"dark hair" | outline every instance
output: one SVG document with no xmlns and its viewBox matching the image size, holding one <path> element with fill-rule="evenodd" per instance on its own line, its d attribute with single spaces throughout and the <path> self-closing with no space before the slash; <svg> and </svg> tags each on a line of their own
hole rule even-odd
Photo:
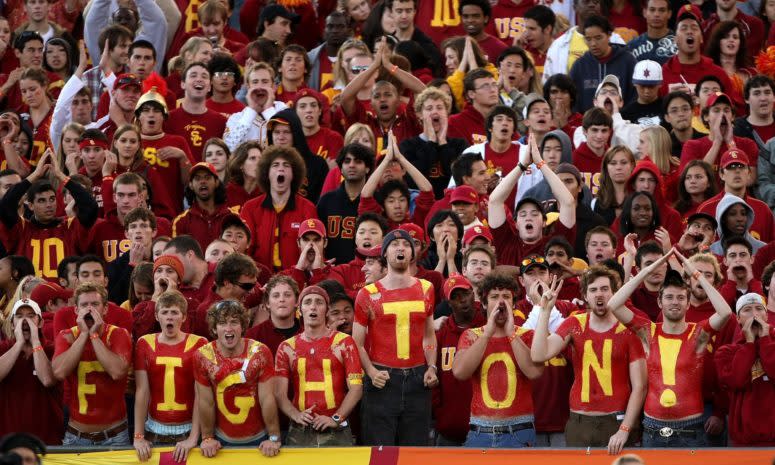
<svg viewBox="0 0 775 465">
<path fill-rule="evenodd" d="M 528 64 L 532 62 L 528 55 L 526 51 L 520 47 L 516 46 L 510 46 L 502 51 L 499 55 L 496 60 L 496 66 L 499 67 L 503 60 L 512 55 L 517 55 L 521 57 L 524 70 L 528 68 Z"/>
<path fill-rule="evenodd" d="M 410 1 L 410 0 L 386 0 L 386 7 L 392 11 L 393 9 L 393 3 L 397 1 L 401 2 L 405 2 Z M 413 2 L 415 8 L 417 8 L 418 2 L 418 0 L 411 0 Z"/>
<path fill-rule="evenodd" d="M 557 235 L 552 237 L 545 245 L 543 251 L 544 256 L 546 256 L 550 248 L 559 246 L 564 250 L 568 257 L 572 259 L 574 256 L 574 248 L 564 236 Z"/>
<path fill-rule="evenodd" d="M 17 175 L 21 176 L 18 172 L 10 168 L 5 168 L 7 169 L 0 170 L 0 178 L 13 175 Z"/>
<path fill-rule="evenodd" d="M 385 9 L 387 8 L 385 0 L 380 0 L 374 4 L 369 14 L 362 27 L 362 38 L 364 43 L 373 51 L 375 41 L 386 33 L 382 28 L 381 22 Z"/>
<path fill-rule="evenodd" d="M 134 34 L 125 26 L 118 24 L 113 24 L 103 29 L 99 34 L 98 41 L 99 52 L 103 52 L 103 48 L 106 40 L 108 41 L 108 47 L 109 51 L 112 50 L 119 45 L 122 40 L 132 41 L 134 38 Z"/>
<path fill-rule="evenodd" d="M 386 198 L 395 191 L 400 191 L 401 195 L 405 197 L 408 203 L 411 199 L 411 194 L 408 187 L 404 181 L 399 179 L 391 179 L 383 184 L 377 191 L 374 196 L 378 203 L 384 208 L 384 203 Z"/>
<path fill-rule="evenodd" d="M 276 63 L 275 68 L 279 77 L 281 77 L 281 64 L 284 58 L 287 53 L 295 53 L 301 55 L 305 66 L 304 74 L 303 79 L 305 83 L 310 74 L 312 70 L 311 65 L 309 58 L 307 54 L 307 50 L 302 46 L 297 44 L 289 44 L 281 51 L 277 59 Z"/>
<path fill-rule="evenodd" d="M 550 93 L 551 95 L 551 87 L 555 87 L 566 92 L 570 95 L 571 103 L 571 107 L 575 106 L 577 90 L 575 83 L 567 74 L 558 73 L 549 77 L 543 86 L 543 95 L 545 100 L 551 104 Z"/>
<path fill-rule="evenodd" d="M 71 75 L 76 67 L 76 63 L 73 62 L 77 58 L 73 56 L 73 47 L 69 41 L 62 37 L 52 37 L 44 46 L 44 53 L 43 68 L 48 71 L 53 72 L 55 71 L 45 58 L 46 50 L 47 52 L 49 46 L 59 46 L 64 49 L 66 57 L 66 63 L 64 69 L 67 74 Z"/>
<path fill-rule="evenodd" d="M 36 464 L 41 465 L 41 460 L 40 456 L 45 456 L 47 452 L 46 445 L 36 436 L 28 433 L 20 432 L 8 433 L 0 439 L 0 455 L 5 456 L 11 453 L 12 449 L 22 448 L 30 450 L 36 455 Z M 15 463 L 11 457 L 9 462 L 2 463 Z M 14 454 L 17 458 L 19 454 Z M 20 458 L 17 463 L 21 463 Z"/>
<path fill-rule="evenodd" d="M 387 234 L 389 230 L 389 225 L 385 217 L 376 213 L 372 212 L 365 212 L 356 217 L 355 228 L 356 231 L 363 222 L 373 222 L 377 223 L 382 231 L 383 235 Z"/>
<path fill-rule="evenodd" d="M 588 129 L 592 126 L 606 126 L 612 129 L 613 127 L 613 121 L 611 115 L 604 109 L 596 107 L 592 107 L 583 114 L 582 125 L 583 129 Z"/>
<path fill-rule="evenodd" d="M 354 300 L 350 296 L 343 292 L 336 292 L 332 293 L 326 288 L 320 284 L 331 281 L 339 283 L 337 281 L 331 280 L 325 280 L 318 283 L 317 286 L 322 287 L 330 295 L 329 300 L 331 305 L 342 300 L 347 301 L 350 305 L 354 307 Z"/>
<path fill-rule="evenodd" d="M 469 101 L 467 94 L 470 91 L 475 91 L 475 81 L 479 79 L 486 78 L 494 78 L 494 76 L 488 71 L 482 68 L 477 68 L 466 73 L 463 82 L 464 89 L 463 90 L 466 101 Z"/>
<path fill-rule="evenodd" d="M 712 81 L 718 83 L 721 89 L 721 92 L 725 92 L 724 85 L 721 81 L 720 78 L 714 75 L 705 75 L 699 79 L 695 85 L 694 91 L 696 96 L 700 95 L 701 86 L 706 82 Z"/>
<path fill-rule="evenodd" d="M 464 183 L 463 178 L 468 176 L 469 177 L 473 175 L 473 164 L 480 161 L 484 161 L 482 157 L 479 153 L 462 153 L 454 162 L 453 160 L 451 168 L 453 178 L 457 186 L 462 186 Z"/>
<path fill-rule="evenodd" d="M 135 289 L 136 283 L 143 285 L 150 289 L 154 289 L 153 272 L 153 263 L 149 262 L 140 262 L 132 271 L 129 283 L 128 292 L 128 300 L 131 307 L 133 307 L 140 302 L 136 295 Z"/>
<path fill-rule="evenodd" d="M 205 69 L 210 77 L 210 72 L 208 67 L 205 63 L 197 61 L 189 63 L 185 68 L 181 76 L 183 81 L 185 82 L 187 78 L 187 74 L 190 69 L 194 67 L 200 67 Z"/>
<path fill-rule="evenodd" d="M 435 242 L 433 235 L 433 230 L 435 226 L 449 218 L 455 223 L 458 235 L 458 251 L 461 249 L 460 244 L 463 238 L 464 232 L 464 226 L 458 215 L 450 209 L 436 211 L 427 223 L 426 232 L 428 239 L 428 244 L 434 244 Z"/>
<path fill-rule="evenodd" d="M 518 118 L 515 110 L 510 107 L 505 105 L 500 104 L 495 106 L 492 110 L 487 116 L 485 122 L 485 128 L 487 133 L 487 137 L 489 141 L 491 137 L 491 131 L 493 122 L 496 116 L 503 115 L 509 117 L 512 121 L 514 125 L 514 131 L 517 131 L 517 126 Z"/>
<path fill-rule="evenodd" d="M 658 295 L 660 300 L 661 300 L 665 289 L 669 287 L 676 287 L 681 289 L 685 292 L 688 297 L 690 290 L 689 284 L 685 281 L 680 272 L 677 271 L 670 268 L 668 268 L 663 282 L 659 290 Z"/>
<path fill-rule="evenodd" d="M 723 254 L 725 256 L 729 248 L 734 245 L 742 245 L 748 250 L 749 254 L 753 254 L 753 247 L 750 241 L 748 241 L 745 237 L 737 235 L 734 235 L 727 237 L 722 241 Z"/>
<path fill-rule="evenodd" d="M 105 133 L 100 130 L 95 128 L 87 129 L 80 135 L 79 141 L 83 141 L 87 139 L 94 139 L 102 141 L 108 144 L 108 139 Z"/>
<path fill-rule="evenodd" d="M 762 74 L 758 74 L 748 79 L 749 80 L 745 83 L 744 90 L 744 98 L 747 99 L 750 97 L 750 91 L 754 88 L 769 86 L 772 91 L 775 92 L 775 81 L 767 75 Z"/>
<path fill-rule="evenodd" d="M 736 205 L 742 205 L 745 211 L 746 217 L 750 219 L 753 214 L 753 212 L 751 208 L 744 199 L 740 199 L 740 201 L 736 201 L 728 206 L 723 212 L 720 217 L 718 223 L 718 227 L 720 232 L 719 236 L 725 238 L 729 236 L 736 235 L 729 231 L 726 223 L 729 214 L 732 207 Z M 747 224 L 745 230 L 746 234 L 750 229 L 750 225 Z"/>
<path fill-rule="evenodd" d="M 524 19 L 532 19 L 537 23 L 542 30 L 549 26 L 553 27 L 552 31 L 553 33 L 556 20 L 556 15 L 552 9 L 544 5 L 536 5 L 526 11 L 523 16 Z"/>
<path fill-rule="evenodd" d="M 487 304 L 487 298 L 490 291 L 499 289 L 511 291 L 513 296 L 513 303 L 516 303 L 519 295 L 519 287 L 516 279 L 509 274 L 497 272 L 491 272 L 483 279 L 479 288 L 482 307 L 486 310 Z"/>
<path fill-rule="evenodd" d="M 129 51 L 129 56 L 131 57 L 135 49 L 148 49 L 152 51 L 152 55 L 155 62 L 157 59 L 157 54 L 156 49 L 152 43 L 147 40 L 142 39 L 138 39 L 133 42 L 130 46 Z"/>
<path fill-rule="evenodd" d="M 604 234 L 608 236 L 611 241 L 613 248 L 616 249 L 618 244 L 618 240 L 615 233 L 608 227 L 603 225 L 598 225 L 588 230 L 585 236 L 584 243 L 585 249 L 587 248 L 592 235 L 597 234 Z"/>
<path fill-rule="evenodd" d="M 462 58 L 467 41 L 466 36 L 454 36 L 443 40 L 439 48 L 443 55 L 445 49 L 449 48 L 453 50 L 457 53 L 458 59 L 462 59 Z M 475 40 L 471 42 L 471 46 L 476 64 L 478 68 L 484 68 L 488 65 L 488 61 L 485 57 L 483 52 L 477 42 Z M 446 79 L 442 79 L 443 82 L 446 82 Z"/>
<path fill-rule="evenodd" d="M 22 279 L 27 276 L 35 275 L 35 269 L 30 259 L 24 256 L 16 255 L 7 255 L 6 257 L 10 263 L 11 273 L 11 278 L 18 283 Z"/>
<path fill-rule="evenodd" d="M 625 271 L 622 264 L 621 264 L 614 258 L 611 258 L 604 260 L 598 264 L 614 272 L 618 275 L 619 283 L 624 282 Z"/>
<path fill-rule="evenodd" d="M 357 160 L 363 161 L 370 172 L 374 170 L 375 155 L 373 150 L 358 143 L 352 143 L 343 147 L 338 154 L 336 158 L 336 164 L 341 169 L 345 158 L 348 154 Z"/>
<path fill-rule="evenodd" d="M 26 200 L 31 203 L 34 202 L 37 195 L 50 191 L 54 192 L 56 195 L 56 190 L 52 184 L 46 179 L 42 179 L 34 182 L 29 188 L 26 193 Z"/>
<path fill-rule="evenodd" d="M 418 70 L 418 69 L 431 67 L 429 56 L 420 44 L 414 41 L 401 41 L 396 46 L 394 50 L 394 54 L 402 56 L 408 60 L 411 70 Z"/>
<path fill-rule="evenodd" d="M 771 261 L 764 269 L 761 278 L 761 284 L 766 298 L 769 293 L 770 287 L 770 283 L 772 279 L 773 274 L 775 274 L 775 261 Z"/>
<path fill-rule="evenodd" d="M 345 294 L 345 289 L 343 285 L 338 281 L 334 279 L 326 279 L 315 284 L 325 290 L 328 295 L 332 297 L 337 294 Z M 330 302 L 332 303 L 335 301 L 331 298 Z"/>
<path fill-rule="evenodd" d="M 711 58 L 716 65 L 721 66 L 721 41 L 736 28 L 738 30 L 740 43 L 738 51 L 735 58 L 735 65 L 738 69 L 746 67 L 750 65 L 749 53 L 756 52 L 747 50 L 747 39 L 742 26 L 736 21 L 722 21 L 713 28 L 705 50 L 705 56 Z"/>
<path fill-rule="evenodd" d="M 661 221 L 658 206 L 653 195 L 644 191 L 637 191 L 629 194 L 624 200 L 620 217 L 620 232 L 623 237 L 630 233 L 634 232 L 632 225 L 631 209 L 635 199 L 641 196 L 647 197 L 650 202 L 652 210 L 652 220 L 650 228 L 652 231 L 661 225 Z"/>
<path fill-rule="evenodd" d="M 598 264 L 590 267 L 582 274 L 579 280 L 579 284 L 580 294 L 582 298 L 585 298 L 589 284 L 601 277 L 608 277 L 613 292 L 617 291 L 621 285 L 624 270 L 622 268 L 622 275 L 619 275 L 615 269 L 610 268 L 605 264 Z M 618 263 L 614 260 L 612 261 L 618 265 Z"/>
<path fill-rule="evenodd" d="M 699 167 L 703 169 L 708 180 L 708 186 L 704 193 L 704 200 L 707 200 L 716 195 L 719 189 L 716 179 L 716 174 L 711 166 L 703 160 L 695 159 L 687 163 L 680 175 L 680 179 L 678 185 L 678 197 L 674 205 L 675 209 L 680 213 L 684 214 L 694 207 L 694 203 L 685 186 L 685 182 L 689 169 L 695 167 Z"/>
<path fill-rule="evenodd" d="M 492 10 L 490 2 L 487 0 L 460 0 L 458 8 L 458 14 L 462 17 L 462 11 L 464 6 L 471 5 L 479 7 L 482 10 L 483 16 L 488 17 L 488 21 L 492 14 Z"/>
<path fill-rule="evenodd" d="M 276 159 L 281 158 L 289 162 L 292 168 L 293 178 L 291 184 L 291 192 L 294 196 L 298 192 L 306 176 L 306 166 L 302 157 L 296 149 L 292 147 L 287 147 L 271 146 L 263 152 L 258 164 L 258 172 L 257 181 L 260 189 L 269 196 L 270 190 L 269 169 L 271 165 Z"/>
<path fill-rule="evenodd" d="M 694 106 L 694 102 L 692 96 L 685 92 L 681 91 L 674 91 L 669 93 L 663 97 L 662 114 L 665 115 L 669 114 L 668 109 L 671 102 L 675 99 L 681 99 L 685 101 L 693 108 Z"/>
<path fill-rule="evenodd" d="M 213 199 L 216 205 L 224 205 L 227 201 L 227 197 L 226 188 L 223 182 L 216 176 L 209 172 L 207 173 L 213 176 L 216 182 L 216 186 L 213 195 Z M 184 188 L 184 197 L 187 201 L 189 205 L 194 205 L 196 198 L 196 194 L 190 186 L 193 177 L 189 177 L 189 181 Z"/>
<path fill-rule="evenodd" d="M 179 235 L 168 242 L 164 249 L 166 253 L 166 250 L 173 249 L 182 255 L 188 253 L 189 251 L 193 251 L 195 256 L 200 260 L 204 260 L 204 255 L 201 247 L 197 240 L 189 235 Z"/>
<path fill-rule="evenodd" d="M 140 220 L 144 221 L 148 221 L 152 229 L 155 230 L 157 229 L 157 219 L 155 214 L 149 209 L 143 206 L 138 206 L 127 213 L 124 219 L 124 228 L 126 232 L 130 224 L 136 221 Z"/>
<path fill-rule="evenodd" d="M 649 254 L 659 254 L 660 256 L 665 255 L 661 245 L 659 245 L 655 240 L 650 240 L 642 243 L 638 248 L 635 257 L 635 263 L 638 268 L 641 268 L 641 266 L 644 255 Z"/>
<path fill-rule="evenodd" d="M 76 265 L 76 274 L 80 274 L 80 270 L 83 265 L 87 263 L 99 263 L 102 269 L 103 273 L 107 273 L 107 265 L 104 259 L 96 255 L 92 254 L 88 254 L 80 257 Z"/>
<path fill-rule="evenodd" d="M 244 254 L 235 252 L 224 257 L 217 265 L 214 272 L 214 281 L 217 287 L 223 287 L 227 282 L 234 284 L 239 284 L 239 278 L 242 276 L 256 277 L 259 273 L 255 263 L 251 258 Z"/>
<path fill-rule="evenodd" d="M 587 18 L 580 29 L 579 32 L 583 34 L 586 29 L 592 27 L 597 27 L 601 29 L 604 33 L 609 34 L 613 33 L 613 28 L 611 24 L 608 19 L 602 16 L 594 15 Z"/>
<path fill-rule="evenodd" d="M 38 41 L 44 44 L 44 41 L 41 35 L 34 31 L 29 31 L 25 30 L 15 37 L 13 41 L 13 48 L 21 52 L 23 51 L 27 43 L 31 41 Z"/>
<path fill-rule="evenodd" d="M 231 56 L 224 53 L 215 53 L 213 56 L 207 66 L 209 73 L 210 71 L 211 80 L 216 72 L 230 72 L 234 73 L 234 78 L 235 84 L 232 90 L 232 93 L 236 93 L 242 82 L 242 74 L 239 65 Z"/>
<path fill-rule="evenodd" d="M 66 256 L 57 266 L 57 278 L 66 281 L 69 285 L 68 272 L 68 266 L 71 264 L 77 264 L 80 257 L 78 256 Z"/>
</svg>

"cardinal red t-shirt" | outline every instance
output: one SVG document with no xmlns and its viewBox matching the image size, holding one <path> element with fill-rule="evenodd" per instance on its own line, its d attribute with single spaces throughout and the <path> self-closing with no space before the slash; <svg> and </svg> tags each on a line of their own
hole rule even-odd
<svg viewBox="0 0 775 465">
<path fill-rule="evenodd" d="M 331 416 L 336 413 L 348 391 L 348 383 L 355 385 L 362 385 L 363 372 L 358 351 L 354 341 L 349 335 L 339 332 L 333 332 L 316 340 L 308 340 L 303 334 L 297 335 L 281 343 L 277 350 L 275 368 L 277 376 L 287 378 L 294 394 L 293 404 L 300 412 L 313 406 L 313 414 Z"/>
<path fill-rule="evenodd" d="M 204 157 L 203 151 L 205 142 L 212 138 L 222 138 L 225 130 L 227 118 L 218 112 L 208 108 L 206 112 L 202 114 L 192 114 L 180 107 L 170 112 L 168 119 L 164 122 L 164 131 L 181 136 L 185 139 L 188 145 L 190 155 L 194 158 L 195 162 L 202 161 Z"/>
<path fill-rule="evenodd" d="M 589 328 L 589 313 L 571 315 L 558 327 L 556 334 L 563 338 L 571 336 L 570 344 L 573 349 L 572 359 L 574 371 L 574 381 L 570 394 L 570 409 L 575 412 L 591 412 L 604 413 L 625 412 L 631 391 L 629 372 L 630 363 L 645 358 L 643 345 L 636 335 L 620 324 L 613 325 L 608 331 L 598 332 Z"/>
<path fill-rule="evenodd" d="M 194 356 L 198 349 L 207 343 L 207 339 L 193 334 L 187 334 L 181 342 L 174 345 L 165 344 L 159 341 L 159 334 L 149 334 L 138 338 L 135 350 L 134 367 L 135 371 L 146 371 L 150 390 L 150 397 L 148 409 L 148 415 L 156 421 L 167 424 L 179 424 L 191 422 L 195 406 L 194 401 L 195 386 L 194 381 Z"/>
<path fill-rule="evenodd" d="M 216 418 L 215 429 L 217 436 L 233 443 L 248 442 L 257 439 L 264 433 L 265 427 L 258 395 L 258 384 L 268 382 L 274 375 L 273 357 L 268 347 L 262 343 L 249 339 L 243 339 L 244 351 L 237 357 L 226 357 L 217 349 L 217 341 L 211 342 L 201 347 L 196 353 L 194 359 L 194 375 L 196 382 L 213 390 L 215 400 Z"/>
<path fill-rule="evenodd" d="M 424 280 L 416 280 L 414 284 L 406 288 L 390 290 L 384 288 L 379 281 L 361 288 L 356 298 L 354 322 L 368 328 L 370 344 L 367 350 L 372 363 L 393 368 L 410 368 L 422 365 L 426 363 L 423 346 L 423 339 L 427 319 L 432 318 L 435 305 L 433 284 Z"/>
<path fill-rule="evenodd" d="M 491 337 L 488 343 L 479 365 L 471 378 L 472 388 L 471 415 L 472 423 L 489 425 L 518 417 L 533 416 L 532 384 L 519 368 L 509 337 L 503 337 Z M 462 335 L 458 344 L 458 351 L 469 349 L 483 333 L 483 327 L 466 330 Z M 517 326 L 517 334 L 529 348 L 532 344 L 534 332 Z"/>
</svg>

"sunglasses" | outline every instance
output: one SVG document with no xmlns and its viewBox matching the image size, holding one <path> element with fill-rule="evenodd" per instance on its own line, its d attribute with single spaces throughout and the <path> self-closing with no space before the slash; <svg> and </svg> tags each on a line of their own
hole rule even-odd
<svg viewBox="0 0 775 465">
<path fill-rule="evenodd" d="M 234 300 L 222 300 L 215 305 L 215 309 L 219 311 L 226 308 L 233 307 L 241 307 L 240 303 Z"/>
<path fill-rule="evenodd" d="M 256 286 L 256 282 L 252 282 L 241 282 L 237 283 L 237 286 L 246 291 L 251 291 Z"/>
<path fill-rule="evenodd" d="M 356 75 L 366 70 L 370 67 L 366 65 L 359 65 L 361 66 L 354 65 L 352 66 L 351 67 L 351 72 Z"/>
<path fill-rule="evenodd" d="M 546 261 L 544 257 L 532 257 L 530 258 L 526 258 L 522 260 L 521 265 L 524 267 L 535 264 L 544 264 Z"/>
<path fill-rule="evenodd" d="M 236 77 L 234 72 L 226 71 L 220 71 L 218 72 L 214 72 L 213 75 L 216 78 L 232 78 Z"/>
</svg>

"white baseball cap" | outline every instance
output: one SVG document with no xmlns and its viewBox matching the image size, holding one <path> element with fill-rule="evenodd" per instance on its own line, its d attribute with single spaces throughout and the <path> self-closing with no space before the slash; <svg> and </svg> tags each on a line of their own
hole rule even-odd
<svg viewBox="0 0 775 465">
<path fill-rule="evenodd" d="M 19 299 L 14 305 L 11 313 L 14 317 L 18 310 L 23 307 L 30 307 L 38 316 L 42 316 L 42 312 L 40 306 L 34 301 L 30 299 Z"/>
<path fill-rule="evenodd" d="M 636 63 L 634 70 L 632 80 L 633 84 L 644 85 L 658 85 L 662 83 L 663 79 L 662 68 L 660 64 L 651 60 L 643 60 Z"/>
<path fill-rule="evenodd" d="M 611 74 L 604 76 L 604 78 L 599 84 L 595 92 L 595 97 L 597 97 L 601 90 L 603 86 L 609 84 L 615 86 L 618 92 L 620 98 L 623 98 L 621 88 L 620 82 L 617 76 Z"/>
<path fill-rule="evenodd" d="M 747 305 L 754 304 L 760 304 L 766 308 L 766 304 L 763 296 L 757 293 L 747 293 L 742 296 L 737 300 L 736 305 L 736 313 L 739 313 L 741 309 Z"/>
</svg>

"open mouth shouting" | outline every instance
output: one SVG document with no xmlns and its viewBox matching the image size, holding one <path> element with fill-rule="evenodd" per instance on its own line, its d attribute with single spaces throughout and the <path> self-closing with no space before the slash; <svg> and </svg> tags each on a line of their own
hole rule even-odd
<svg viewBox="0 0 775 465">
<path fill-rule="evenodd" d="M 229 332 L 224 334 L 224 338 L 226 342 L 228 345 L 232 345 L 236 343 L 237 341 L 236 335 L 233 333 Z"/>
</svg>

